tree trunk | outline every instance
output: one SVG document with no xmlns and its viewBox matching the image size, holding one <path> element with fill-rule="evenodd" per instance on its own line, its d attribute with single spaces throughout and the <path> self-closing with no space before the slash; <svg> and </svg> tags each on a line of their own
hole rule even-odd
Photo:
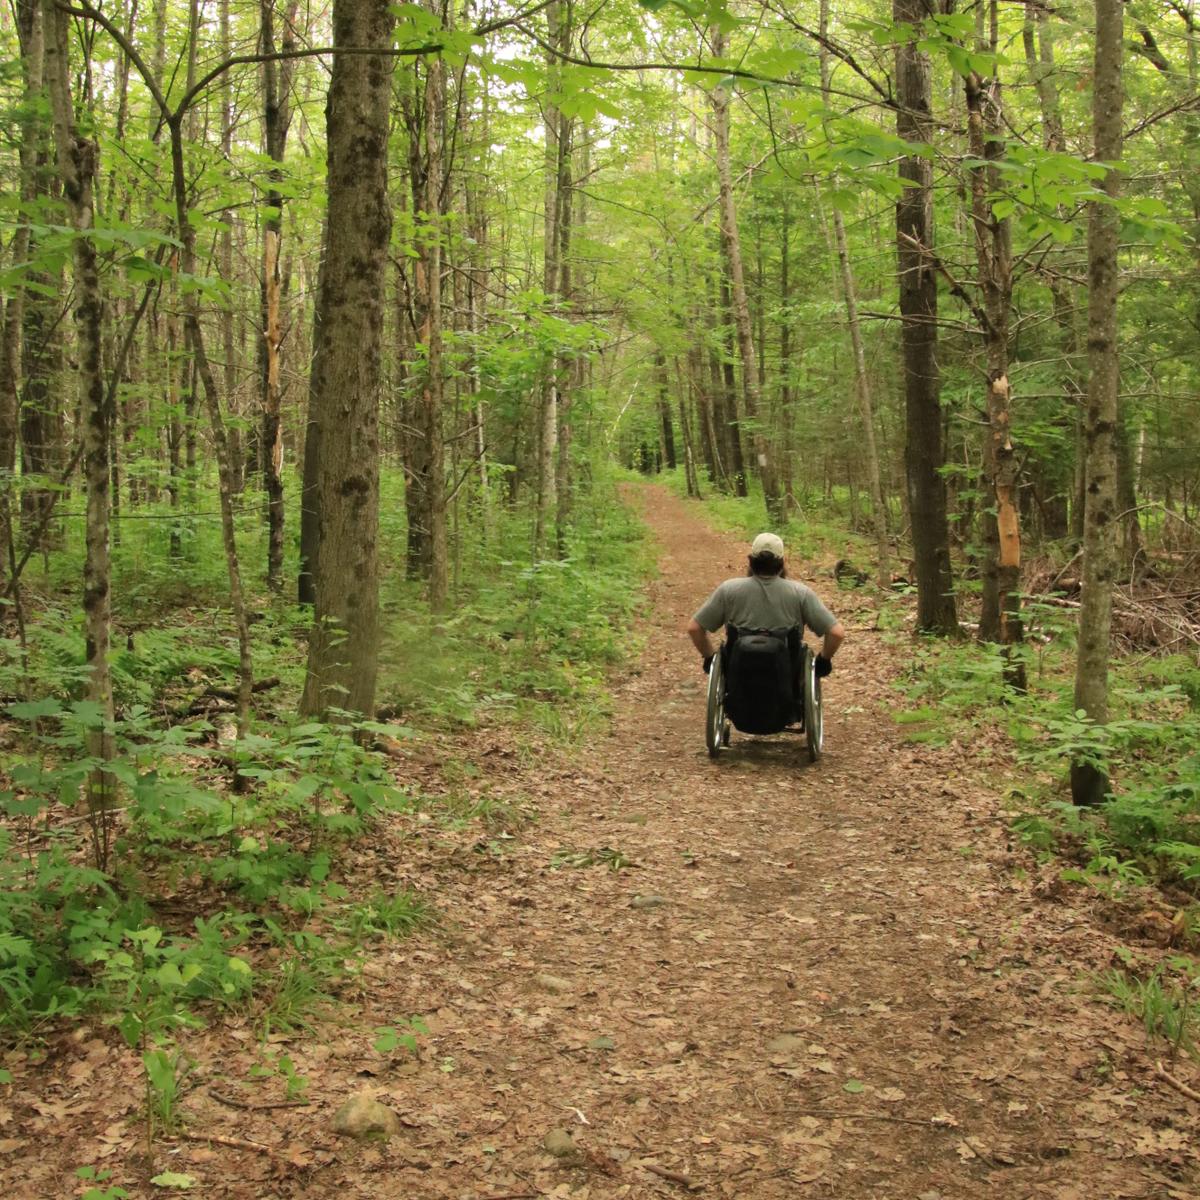
<svg viewBox="0 0 1200 1200">
<path fill-rule="evenodd" d="M 18 281 L 12 289 L 4 310 L 0 339 L 0 553 L 6 555 L 12 543 L 12 515 L 11 492 L 16 465 L 22 374 L 22 332 L 25 326 L 26 288 Z M 23 81 L 22 112 L 20 123 L 19 156 L 20 163 L 19 196 L 23 211 L 32 206 L 37 196 L 38 186 L 39 105 L 43 91 L 44 47 L 39 0 L 19 0 L 16 9 Z M 10 248 L 12 263 L 28 262 L 32 243 L 30 225 L 23 219 L 14 233 Z M 9 564 L 5 561 L 0 564 L 0 578 L 6 574 Z"/>
<path fill-rule="evenodd" d="M 334 55 L 326 110 L 328 166 L 327 246 L 317 302 L 318 316 L 313 354 L 310 412 L 318 437 L 315 470 L 317 542 L 314 570 L 315 612 L 301 712 L 321 715 L 333 707 L 373 716 L 378 657 L 379 391 L 385 273 L 391 221 L 387 187 L 391 59 L 383 53 Z M 384 0 L 334 0 L 334 46 L 389 50 L 393 18 Z"/>
<path fill-rule="evenodd" d="M 52 541 L 46 521 L 55 499 L 52 491 L 31 481 L 35 478 L 47 479 L 54 473 L 56 409 L 54 379 L 61 364 L 61 341 L 57 331 L 61 306 L 59 278 L 43 270 L 29 273 L 15 315 L 20 317 L 20 396 L 17 414 L 23 484 L 20 503 L 22 528 L 27 542 L 40 529 L 38 549 L 47 549 Z M 41 0 L 22 0 L 16 5 L 26 108 L 23 118 L 20 147 L 22 201 L 28 209 L 52 191 L 54 176 L 51 130 L 43 114 L 46 101 L 45 57 L 47 36 Z M 34 257 L 36 242 L 24 224 L 26 256 Z"/>
<path fill-rule="evenodd" d="M 261 303 L 261 335 L 259 359 L 262 418 L 259 452 L 266 499 L 268 533 L 267 586 L 276 592 L 281 588 L 285 526 L 284 493 L 282 478 L 283 450 L 281 359 L 282 325 L 280 307 L 282 289 L 281 250 L 284 199 L 279 189 L 291 118 L 291 62 L 285 58 L 278 63 L 268 60 L 263 67 L 265 153 L 272 163 L 264 210 Z M 275 0 L 260 0 L 261 52 L 275 54 Z M 296 0 L 288 0 L 280 46 L 283 54 L 295 49 Z"/>
<path fill-rule="evenodd" d="M 863 431 L 863 448 L 872 508 L 872 526 L 876 547 L 876 577 L 880 588 L 889 588 L 891 583 L 890 547 L 888 542 L 887 515 L 876 437 L 874 407 L 859 316 L 856 289 L 842 212 L 832 204 L 832 224 L 854 364 L 855 388 Z M 830 107 L 830 65 L 826 39 L 828 35 L 829 0 L 820 0 L 820 65 L 823 101 L 826 108 Z"/>
<path fill-rule="evenodd" d="M 1086 438 L 1086 497 L 1079 632 L 1074 702 L 1093 721 L 1102 725 L 1108 718 L 1108 679 L 1117 510 L 1115 436 L 1118 411 L 1119 363 L 1117 332 L 1119 215 L 1111 202 L 1119 195 L 1119 171 L 1109 168 L 1101 185 L 1106 199 L 1089 204 L 1088 245 L 1089 306 L 1088 321 L 1089 372 Z M 1122 78 L 1123 0 L 1095 0 L 1096 25 L 1093 85 L 1094 157 L 1099 163 L 1119 163 L 1123 149 L 1122 116 L 1124 93 Z M 1110 791 L 1106 765 L 1078 760 L 1071 763 L 1072 796 L 1076 804 L 1099 804 Z"/>
<path fill-rule="evenodd" d="M 670 470 L 676 470 L 677 464 L 675 440 L 670 401 L 670 384 L 665 353 L 660 350 L 655 353 L 655 364 L 658 389 L 658 401 L 659 415 L 662 432 L 662 441 L 665 464 Z"/>
<path fill-rule="evenodd" d="M 984 472 L 993 501 L 987 521 L 988 535 L 979 636 L 983 640 L 999 642 L 1005 647 L 1007 681 L 1018 691 L 1025 690 L 1025 667 L 1011 648 L 1024 640 L 1020 608 L 1020 560 L 1021 538 L 1017 494 L 1019 468 L 1012 440 L 1008 356 L 1009 322 L 1012 293 L 1012 258 L 1009 219 L 995 218 L 989 198 L 1001 187 L 998 163 L 1005 153 L 1005 124 L 998 76 L 985 79 L 972 70 L 965 79 L 969 150 L 977 165 L 971 167 L 971 211 L 979 282 L 983 297 L 983 330 L 987 362 L 986 407 L 989 428 L 984 443 Z M 978 42 L 993 53 L 997 51 L 998 17 L 994 0 L 991 10 L 991 37 L 983 38 L 984 9 L 977 9 Z"/>
<path fill-rule="evenodd" d="M 238 397 L 238 350 L 235 332 L 235 305 L 231 301 L 223 306 L 221 314 L 221 334 L 223 365 L 223 388 L 230 414 L 237 417 L 242 406 Z M 221 140 L 222 155 L 226 164 L 232 164 L 233 131 L 235 119 L 231 72 L 226 71 L 219 81 Z M 234 232 L 235 210 L 231 208 L 222 213 L 219 255 L 221 277 L 232 285 L 234 277 Z M 234 421 L 229 431 L 230 455 L 234 495 L 240 495 L 244 489 L 243 452 L 240 422 Z M 218 11 L 220 50 L 223 59 L 231 55 L 230 0 L 220 0 Z"/>
<path fill-rule="evenodd" d="M 424 271 L 427 305 L 418 338 L 426 348 L 426 370 L 421 389 L 421 428 L 427 449 L 428 469 L 426 498 L 429 538 L 429 601 L 432 611 L 442 611 L 448 599 L 448 560 L 443 422 L 444 394 L 442 283 L 442 245 L 443 141 L 445 118 L 445 63 L 439 58 L 432 58 L 426 63 L 425 120 L 426 157 L 425 192 L 422 205 L 428 225 L 417 273 Z"/>
<path fill-rule="evenodd" d="M 920 631 L 957 635 L 958 625 L 949 552 L 945 483 L 940 471 L 945 462 L 937 349 L 937 281 L 931 257 L 933 242 L 932 163 L 918 153 L 902 157 L 899 170 L 903 190 L 896 211 L 902 351 L 906 418 L 906 468 L 918 597 L 917 626 Z M 933 140 L 929 60 L 913 40 L 896 46 L 897 132 L 907 142 L 925 144 Z M 894 22 L 919 27 L 927 12 L 921 0 L 893 0 Z"/>
<path fill-rule="evenodd" d="M 559 225 L 562 215 L 560 196 L 560 162 L 564 152 L 561 115 L 554 99 L 546 99 L 543 104 L 544 166 L 543 191 L 543 262 L 542 287 L 549 312 L 556 312 L 559 306 L 561 247 Z M 557 491 L 555 472 L 558 426 L 558 362 L 555 353 L 547 353 L 540 383 L 537 455 L 537 490 L 535 500 L 533 539 L 533 557 L 535 561 L 543 557 Z M 548 95 L 553 96 L 559 89 L 559 61 L 556 55 L 562 36 L 562 0 L 553 0 L 546 9 L 547 25 L 547 65 Z"/>
<path fill-rule="evenodd" d="M 719 185 L 720 231 L 731 294 L 731 301 L 742 369 L 742 392 L 745 415 L 750 426 L 756 464 L 763 489 L 768 518 L 781 525 L 785 517 L 777 475 L 768 441 L 759 419 L 761 388 L 745 281 L 733 186 L 730 152 L 730 93 L 724 85 L 714 88 L 710 95 L 713 110 L 715 147 Z M 727 34 L 715 28 L 712 34 L 713 56 L 723 57 L 727 46 Z"/>
<path fill-rule="evenodd" d="M 87 501 L 83 601 L 88 700 L 95 706 L 96 720 L 89 733 L 89 754 L 106 764 L 116 754 L 111 726 L 114 716 L 109 655 L 111 636 L 111 577 L 109 544 L 110 488 L 109 454 L 111 419 L 103 381 L 102 344 L 103 305 L 97 255 L 90 232 L 94 225 L 93 192 L 99 150 L 94 142 L 79 135 L 75 129 L 70 88 L 68 16 L 50 0 L 42 0 L 46 72 L 59 172 L 75 235 L 73 239 L 75 313 L 79 385 Z M 93 824 L 97 866 L 107 868 L 110 834 L 106 812 L 112 801 L 115 781 L 102 766 L 89 775 L 87 801 Z"/>
<path fill-rule="evenodd" d="M 574 384 L 580 356 L 559 353 L 555 369 L 556 411 L 557 422 L 555 477 L 555 529 L 556 555 L 561 560 L 568 556 L 573 499 L 573 477 L 571 459 L 573 428 L 571 416 Z M 574 121 L 560 113 L 557 191 L 557 233 L 559 245 L 559 307 L 570 312 L 574 304 L 571 252 L 571 244 L 576 218 L 573 182 L 574 147 Z M 573 10 L 571 0 L 564 0 L 564 18 L 560 32 L 560 46 L 564 52 L 570 52 Z"/>
</svg>

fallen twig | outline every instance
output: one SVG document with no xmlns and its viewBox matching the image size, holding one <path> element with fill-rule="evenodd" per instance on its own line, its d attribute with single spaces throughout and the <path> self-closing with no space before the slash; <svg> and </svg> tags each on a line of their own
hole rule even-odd
<svg viewBox="0 0 1200 1200">
<path fill-rule="evenodd" d="M 480 1200 L 540 1200 L 538 1199 L 546 1193 L 533 1191 L 524 1191 L 520 1192 L 509 1192 L 480 1197 Z"/>
<path fill-rule="evenodd" d="M 643 1169 L 663 1179 L 680 1185 L 691 1191 L 700 1190 L 703 1185 L 696 1183 L 687 1175 L 660 1167 L 654 1164 L 642 1162 L 638 1165 Z"/>
<path fill-rule="evenodd" d="M 1200 1093 L 1191 1088 L 1171 1074 L 1163 1066 L 1160 1060 L 1155 1065 L 1155 1074 L 1173 1088 L 1186 1097 L 1200 1104 Z"/>
<path fill-rule="evenodd" d="M 897 1123 L 928 1127 L 936 1127 L 931 1120 L 894 1116 L 889 1114 L 862 1112 L 838 1112 L 830 1110 L 815 1110 L 789 1110 L 790 1115 L 810 1116 L 825 1119 L 875 1120 L 893 1123 Z"/>
<path fill-rule="evenodd" d="M 213 1133 L 190 1133 L 185 1131 L 177 1133 L 177 1137 L 187 1141 L 222 1145 L 230 1148 L 250 1151 L 264 1154 L 281 1164 L 291 1166 L 287 1159 L 272 1147 L 262 1143 Z"/>
<path fill-rule="evenodd" d="M 286 1108 L 307 1106 L 311 1104 L 311 1100 L 303 1099 L 297 1099 L 258 1103 L 245 1102 L 217 1091 L 215 1088 L 210 1087 L 206 1090 L 212 1098 L 230 1107 L 247 1111 L 261 1111 Z"/>
</svg>

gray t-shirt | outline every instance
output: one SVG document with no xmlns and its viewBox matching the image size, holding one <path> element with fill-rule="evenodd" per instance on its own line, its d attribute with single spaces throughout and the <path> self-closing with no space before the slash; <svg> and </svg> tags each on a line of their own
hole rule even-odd
<svg viewBox="0 0 1200 1200">
<path fill-rule="evenodd" d="M 838 622 L 810 588 L 785 578 L 748 576 L 726 580 L 722 582 L 695 614 L 694 618 L 700 626 L 710 633 L 714 633 L 728 623 L 746 629 L 769 629 L 806 627 L 822 638 Z"/>
</svg>

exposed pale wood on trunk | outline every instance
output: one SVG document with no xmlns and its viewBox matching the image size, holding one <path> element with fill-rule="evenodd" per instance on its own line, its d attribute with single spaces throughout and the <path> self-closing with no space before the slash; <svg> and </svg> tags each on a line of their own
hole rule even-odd
<svg viewBox="0 0 1200 1200">
<path fill-rule="evenodd" d="M 1000 189 L 999 163 L 1005 152 L 1005 123 L 998 74 L 986 78 L 973 70 L 964 78 L 969 150 L 976 165 L 971 167 L 971 213 L 979 285 L 983 296 L 982 331 L 986 357 L 986 412 L 989 427 L 984 439 L 984 474 L 991 494 L 993 511 L 986 517 L 987 540 L 979 634 L 982 640 L 1000 642 L 1006 649 L 1006 679 L 1016 690 L 1025 690 L 1024 664 L 1009 649 L 1023 640 L 1020 600 L 1021 536 L 1017 494 L 1019 467 L 1011 433 L 1011 404 L 1008 349 L 1012 286 L 1011 232 L 1008 219 L 995 217 L 989 197 Z M 984 7 L 977 9 L 977 41 L 984 50 L 997 52 L 998 15 L 992 0 L 990 37 L 984 34 Z"/>
</svg>

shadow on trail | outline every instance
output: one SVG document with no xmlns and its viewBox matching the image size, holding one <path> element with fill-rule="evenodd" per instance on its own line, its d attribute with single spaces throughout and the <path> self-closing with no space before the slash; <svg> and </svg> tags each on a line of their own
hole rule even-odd
<svg viewBox="0 0 1200 1200">
<path fill-rule="evenodd" d="M 698 753 L 717 770 L 733 770 L 749 765 L 765 768 L 777 768 L 793 772 L 816 768 L 820 765 L 811 761 L 803 730 L 790 729 L 778 734 L 758 736 L 734 732 L 731 744 L 722 748 L 717 758 L 711 758 L 702 745 Z"/>
</svg>

